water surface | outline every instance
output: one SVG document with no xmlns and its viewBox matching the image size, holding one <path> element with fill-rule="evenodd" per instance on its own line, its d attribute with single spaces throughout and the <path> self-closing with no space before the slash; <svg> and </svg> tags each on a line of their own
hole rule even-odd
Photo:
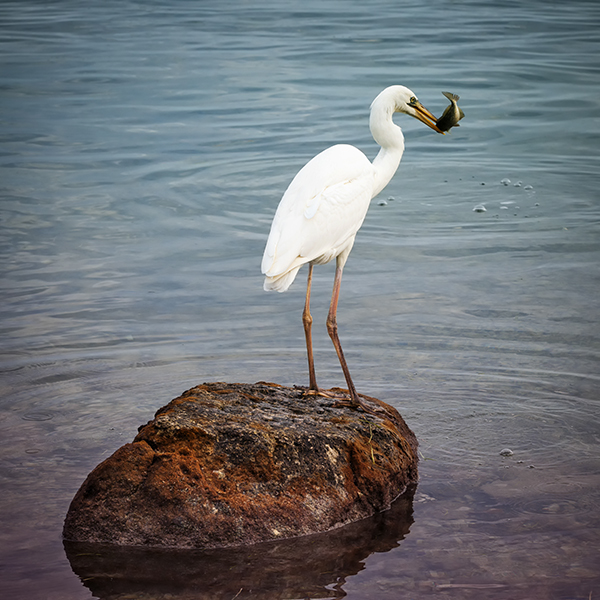
<svg viewBox="0 0 600 600">
<path fill-rule="evenodd" d="M 421 440 L 421 481 L 392 542 L 372 522 L 369 544 L 356 543 L 356 555 L 318 582 L 303 580 L 303 558 L 290 559 L 273 578 L 222 582 L 208 591 L 183 585 L 175 574 L 159 586 L 148 582 L 124 591 L 150 597 L 249 598 L 339 597 L 386 600 L 400 597 L 581 599 L 600 595 L 599 318 L 599 241 L 600 9 L 596 2 L 405 2 L 264 2 L 38 2 L 29 0 L 0 4 L 0 134 L 2 373 L 0 408 L 0 592 L 13 599 L 74 599 L 94 597 L 75 573 L 61 539 L 61 524 L 71 499 L 90 470 L 124 443 L 169 400 L 202 381 L 274 381 L 288 385 L 307 383 L 301 313 L 305 272 L 285 295 L 263 293 L 259 266 L 272 215 L 290 179 L 310 157 L 335 142 L 353 143 L 374 158 L 377 149 L 368 132 L 368 105 L 384 86 L 407 84 L 436 115 L 447 105 L 441 91 L 459 93 L 466 118 L 444 138 L 406 116 L 396 118 L 406 135 L 406 152 L 397 175 L 372 206 L 346 267 L 338 316 L 341 338 L 358 389 L 396 406 Z M 317 268 L 313 290 L 317 374 L 321 386 L 342 385 L 343 378 L 324 325 L 334 271 L 332 265 Z"/>
</svg>

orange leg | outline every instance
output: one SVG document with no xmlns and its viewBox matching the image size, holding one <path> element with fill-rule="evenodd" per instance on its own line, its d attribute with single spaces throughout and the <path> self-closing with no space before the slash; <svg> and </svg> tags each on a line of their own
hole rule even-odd
<svg viewBox="0 0 600 600">
<path fill-rule="evenodd" d="M 342 349 L 337 332 L 337 321 L 336 317 L 342 276 L 342 267 L 337 266 L 336 268 L 333 291 L 327 321 L 327 329 L 336 351 L 346 380 L 350 396 L 351 406 L 355 408 L 361 407 L 366 408 L 364 404 L 359 397 L 354 386 Z"/>
<path fill-rule="evenodd" d="M 313 320 L 310 311 L 310 298 L 312 279 L 313 265 L 309 264 L 307 287 L 305 304 L 302 317 L 304 326 L 307 350 L 309 374 L 309 390 L 315 392 L 319 392 L 316 380 L 312 343 L 312 332 L 311 334 Z"/>
</svg>

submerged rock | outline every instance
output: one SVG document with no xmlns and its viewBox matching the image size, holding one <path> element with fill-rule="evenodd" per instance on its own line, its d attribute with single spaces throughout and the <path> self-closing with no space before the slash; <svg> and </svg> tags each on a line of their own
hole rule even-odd
<svg viewBox="0 0 600 600">
<path fill-rule="evenodd" d="M 235 598 L 276 599 L 341 598 L 346 596 L 342 587 L 347 579 L 363 570 L 365 560 L 374 553 L 383 553 L 397 547 L 408 533 L 412 523 L 414 485 L 410 487 L 402 496 L 393 502 L 391 509 L 331 531 L 313 535 L 232 548 L 188 549 L 129 547 L 81 542 L 64 542 L 65 550 L 73 570 L 96 599 L 108 600 L 168 600 L 231 600 Z"/>
<path fill-rule="evenodd" d="M 373 415 L 343 407 L 335 398 L 306 395 L 303 388 L 289 388 L 267 383 L 249 384 L 212 383 L 196 386 L 158 411 L 153 420 L 141 428 L 133 442 L 125 445 L 92 471 L 73 499 L 65 521 L 64 536 L 65 540 L 123 545 L 190 548 L 212 548 L 236 546 L 327 531 L 389 508 L 392 501 L 417 479 L 417 440 L 397 411 L 379 400 L 362 396 L 373 409 Z"/>
</svg>

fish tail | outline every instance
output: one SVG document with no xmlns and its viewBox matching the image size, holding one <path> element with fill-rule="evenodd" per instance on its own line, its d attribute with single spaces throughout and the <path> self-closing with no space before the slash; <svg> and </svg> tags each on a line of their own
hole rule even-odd
<svg viewBox="0 0 600 600">
<path fill-rule="evenodd" d="M 458 101 L 460 98 L 460 96 L 453 94 L 449 92 L 442 92 L 443 95 L 448 99 L 452 101 Z"/>
</svg>

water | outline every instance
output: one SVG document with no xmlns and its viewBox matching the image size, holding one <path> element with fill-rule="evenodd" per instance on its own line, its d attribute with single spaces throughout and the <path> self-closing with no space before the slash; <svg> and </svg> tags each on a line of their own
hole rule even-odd
<svg viewBox="0 0 600 600">
<path fill-rule="evenodd" d="M 0 591 L 3 597 L 35 599 L 91 599 L 95 581 L 74 574 L 81 566 L 61 540 L 62 521 L 72 497 L 90 470 L 124 443 L 167 401 L 201 381 L 275 381 L 286 385 L 307 383 L 301 314 L 305 272 L 286 295 L 263 293 L 259 265 L 272 214 L 291 177 L 309 158 L 330 144 L 348 141 L 373 157 L 377 149 L 368 132 L 368 105 L 381 88 L 397 83 L 408 85 L 436 115 L 447 105 L 440 91 L 458 92 L 466 118 L 445 138 L 407 117 L 398 117 L 408 144 L 399 172 L 370 210 L 345 271 L 339 313 L 340 336 L 358 389 L 396 405 L 422 444 L 421 479 L 413 500 L 384 526 L 375 518 L 349 542 L 317 537 L 304 555 L 276 548 L 277 570 L 261 564 L 249 575 L 239 565 L 253 565 L 257 555 L 141 557 L 139 564 L 178 564 L 158 583 L 123 574 L 122 585 L 101 597 L 204 598 L 401 598 L 585 599 L 600 595 L 599 318 L 599 244 L 600 6 L 595 2 L 355 2 L 329 0 L 293 2 L 26 2 L 0 4 L 2 263 L 2 397 L 0 401 Z M 325 388 L 344 381 L 323 325 L 314 331 L 318 381 Z M 316 269 L 312 305 L 316 323 L 324 323 L 333 275 L 332 265 Z M 338 543 L 339 555 L 323 572 L 307 567 L 310 556 Z M 226 565 L 207 591 L 199 573 Z M 118 570 L 123 563 L 109 553 L 108 566 Z"/>
</svg>

